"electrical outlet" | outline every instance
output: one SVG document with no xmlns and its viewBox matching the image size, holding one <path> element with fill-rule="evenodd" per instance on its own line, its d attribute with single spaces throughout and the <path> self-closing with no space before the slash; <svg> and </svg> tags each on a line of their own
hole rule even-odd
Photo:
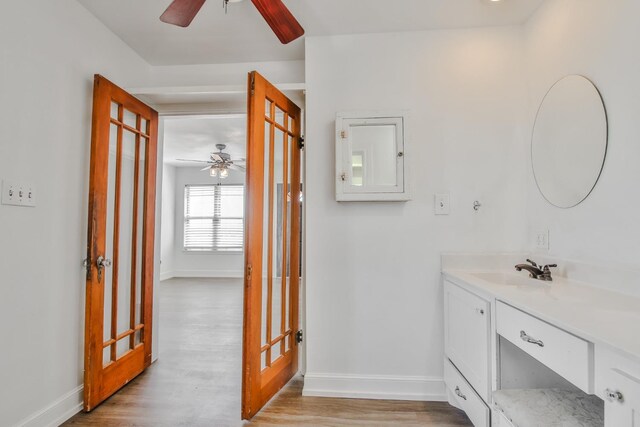
<svg viewBox="0 0 640 427">
<path fill-rule="evenodd" d="M 7 181 L 2 181 L 2 192 L 1 203 L 4 205 L 19 206 L 34 207 L 36 206 L 35 187 L 29 184 L 23 184 Z"/>
<path fill-rule="evenodd" d="M 549 249 L 549 230 L 541 230 L 536 233 L 536 245 L 535 245 L 537 250 L 546 251 L 550 250 Z"/>
<path fill-rule="evenodd" d="M 450 215 L 450 195 L 447 193 L 440 193 L 435 195 L 435 202 L 434 207 L 435 215 Z"/>
</svg>

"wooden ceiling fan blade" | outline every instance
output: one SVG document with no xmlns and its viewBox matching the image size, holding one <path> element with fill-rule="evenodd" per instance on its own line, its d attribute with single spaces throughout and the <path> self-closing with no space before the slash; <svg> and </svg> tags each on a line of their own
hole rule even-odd
<svg viewBox="0 0 640 427">
<path fill-rule="evenodd" d="M 206 0 L 174 0 L 160 17 L 160 21 L 182 27 L 188 27 L 203 5 Z"/>
<path fill-rule="evenodd" d="M 253 4 L 258 10 L 281 42 L 287 44 L 296 39 L 304 35 L 304 29 L 284 4 L 281 0 L 252 0 Z"/>
<path fill-rule="evenodd" d="M 208 166 L 200 170 L 201 171 L 210 170 L 211 168 L 211 166 Z"/>
<path fill-rule="evenodd" d="M 227 167 L 230 169 L 239 171 L 244 172 L 246 171 L 246 168 L 243 167 L 235 164 L 232 164 Z"/>
</svg>

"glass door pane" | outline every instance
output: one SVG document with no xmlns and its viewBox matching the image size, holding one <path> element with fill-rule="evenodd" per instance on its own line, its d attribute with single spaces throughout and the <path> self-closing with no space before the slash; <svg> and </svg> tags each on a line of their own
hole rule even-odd
<svg viewBox="0 0 640 427">
<path fill-rule="evenodd" d="M 142 326 L 143 252 L 144 207 L 146 196 L 145 180 L 146 172 L 146 153 L 148 142 L 143 126 L 148 127 L 148 121 L 142 119 L 116 103 L 112 103 L 111 114 L 109 160 L 107 186 L 107 217 L 105 258 L 112 261 L 112 267 L 104 268 L 104 284 L 103 365 L 112 363 L 143 342 Z"/>
</svg>

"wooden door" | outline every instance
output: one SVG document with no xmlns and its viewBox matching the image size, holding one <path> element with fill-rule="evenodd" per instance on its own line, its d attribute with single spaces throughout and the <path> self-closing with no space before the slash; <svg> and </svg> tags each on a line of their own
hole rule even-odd
<svg viewBox="0 0 640 427">
<path fill-rule="evenodd" d="M 155 188 L 157 145 L 157 112 L 152 109 L 101 76 L 96 75 L 94 82 L 88 228 L 85 333 L 84 410 L 90 411 L 147 368 L 151 362 L 151 339 L 155 214 Z"/>
<path fill-rule="evenodd" d="M 249 76 L 247 168 L 247 190 L 245 248 L 245 283 L 243 349 L 243 384 L 242 419 L 250 419 L 296 374 L 298 367 L 298 343 L 295 335 L 298 330 L 300 266 L 299 262 L 301 199 L 300 170 L 301 110 L 258 73 L 253 71 Z"/>
</svg>

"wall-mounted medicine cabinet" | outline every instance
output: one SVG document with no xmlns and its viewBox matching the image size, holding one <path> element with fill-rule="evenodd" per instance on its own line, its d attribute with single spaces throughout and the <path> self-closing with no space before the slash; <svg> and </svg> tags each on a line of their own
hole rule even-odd
<svg viewBox="0 0 640 427">
<path fill-rule="evenodd" d="M 410 199 L 407 187 L 407 159 L 405 135 L 406 131 L 406 112 L 388 112 L 338 113 L 336 117 L 336 201 L 406 201 Z"/>
</svg>

